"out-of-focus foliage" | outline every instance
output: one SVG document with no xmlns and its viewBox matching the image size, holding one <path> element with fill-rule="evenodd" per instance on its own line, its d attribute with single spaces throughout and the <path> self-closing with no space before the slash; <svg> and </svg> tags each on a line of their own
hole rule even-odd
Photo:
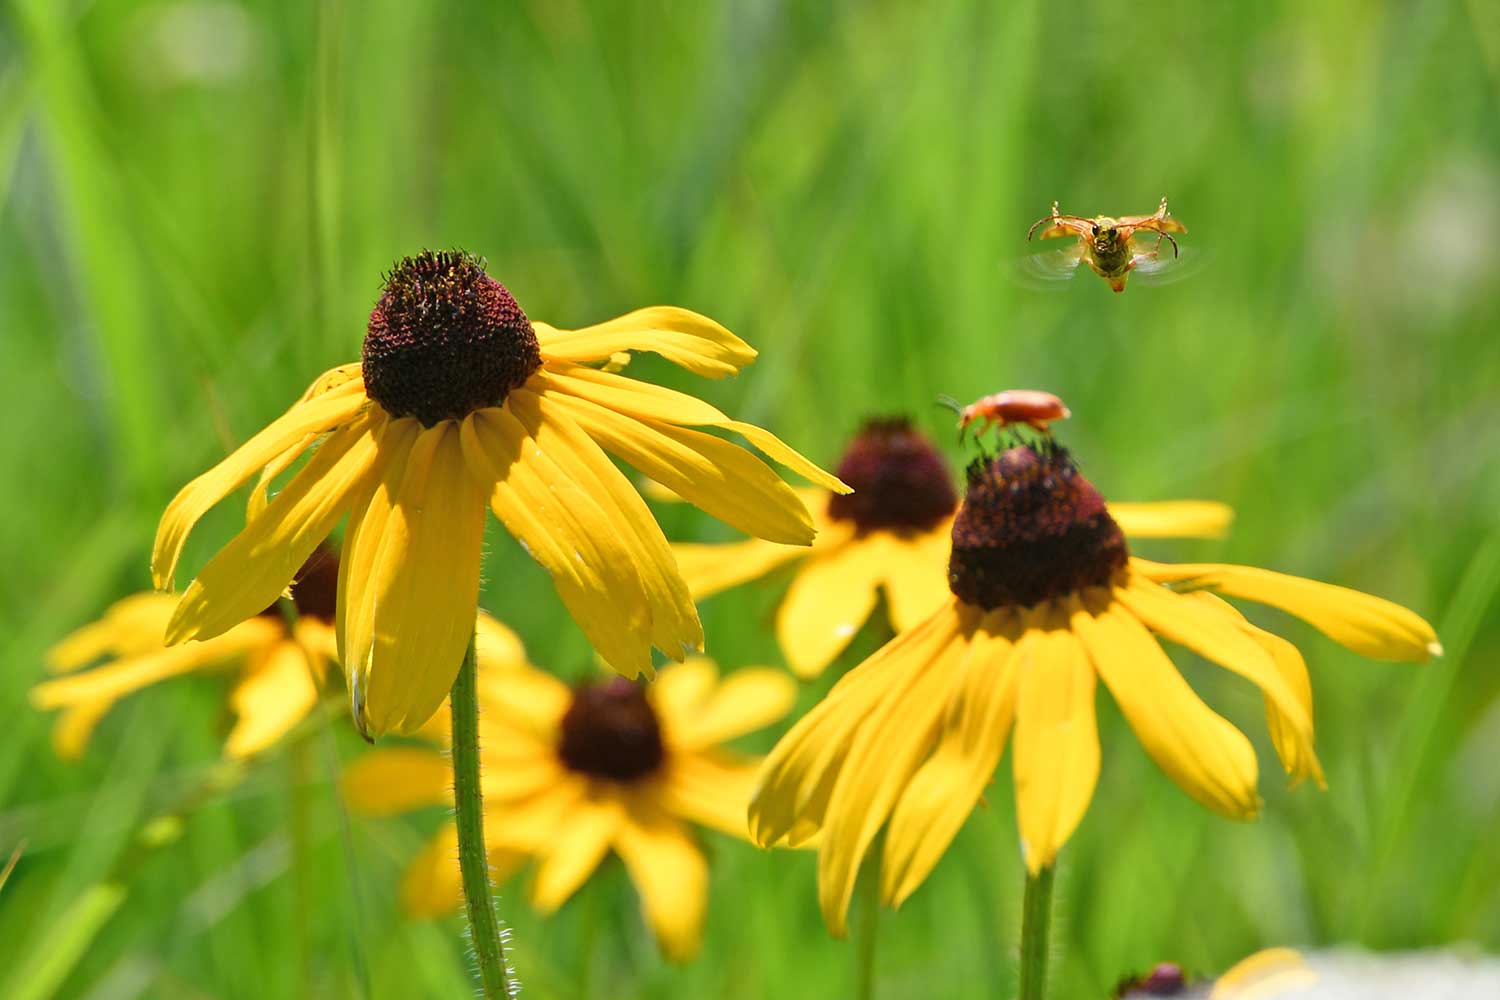
<svg viewBox="0 0 1500 1000">
<path fill-rule="evenodd" d="M 154 518 L 176 487 L 283 409 L 316 373 L 357 356 L 364 320 L 391 260 L 426 245 L 479 251 L 532 315 L 566 327 L 661 301 L 709 312 L 762 350 L 739 379 L 694 390 L 828 463 L 864 414 L 910 411 L 959 456 L 938 392 L 964 400 L 1014 385 L 1056 391 L 1074 410 L 1059 432 L 1109 498 L 1220 498 L 1240 511 L 1229 541 L 1147 549 L 1163 557 L 1234 558 L 1356 586 L 1403 602 L 1434 620 L 1450 655 L 1422 669 L 1367 663 L 1306 632 L 1330 791 L 1286 790 L 1261 736 L 1265 819 L 1239 827 L 1203 814 L 1152 768 L 1112 707 L 1102 707 L 1105 762 L 1100 789 L 1059 876 L 1057 995 L 1100 997 L 1121 974 L 1165 958 L 1214 970 L 1267 943 L 1419 946 L 1469 939 L 1499 949 L 1500 701 L 1497 520 L 1500 503 L 1500 23 L 1482 2 L 1201 4 L 654 3 L 162 2 L 14 0 L 0 10 L 0 582 L 0 855 L 24 836 L 26 853 L 0 895 L 0 994 L 126 997 L 456 996 L 469 989 L 460 925 L 403 922 L 392 899 L 399 867 L 438 821 L 353 823 L 338 810 L 330 779 L 359 745 L 340 717 L 242 773 L 221 772 L 222 688 L 201 678 L 143 693 L 106 719 L 83 763 L 59 764 L 26 697 L 48 644 L 146 580 Z M 531 997 L 826 998 L 849 994 L 851 955 L 818 922 L 811 856 L 774 856 L 713 836 L 712 909 L 703 956 L 685 969 L 663 965 L 646 937 L 624 873 L 610 870 L 549 923 L 530 916 L 515 885 L 501 895 Z M 882 927 L 878 968 L 886 996 L 993 997 L 1010 988 L 1021 878 L 1005 764 L 996 788 L 926 887 Z M 1025 252 L 1024 229 L 1056 199 L 1079 213 L 1148 213 L 1165 193 L 1206 263 L 1185 282 L 1115 295 L 1095 279 L 1044 294 L 1006 282 L 1003 261 Z M 585 644 L 534 565 L 500 532 L 492 536 L 484 604 L 523 635 L 536 660 L 575 675 L 591 667 Z M 710 652 L 727 668 L 777 660 L 768 618 L 777 587 L 756 585 L 704 605 Z M 1230 717 L 1263 735 L 1255 692 L 1200 665 L 1189 676 Z M 229 535 L 236 512 L 229 503 L 195 535 L 188 566 Z M 730 537 L 689 510 L 661 509 L 675 538 Z M 645 357 L 639 371 L 676 385 L 687 377 Z"/>
</svg>

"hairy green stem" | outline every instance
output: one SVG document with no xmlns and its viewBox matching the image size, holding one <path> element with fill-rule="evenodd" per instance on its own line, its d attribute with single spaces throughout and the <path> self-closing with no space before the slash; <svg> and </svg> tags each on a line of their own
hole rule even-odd
<svg viewBox="0 0 1500 1000">
<path fill-rule="evenodd" d="M 878 839 L 871 849 L 857 884 L 855 939 L 855 1000 L 873 1000 L 875 993 L 875 965 L 879 919 L 879 890 L 881 845 Z"/>
<path fill-rule="evenodd" d="M 451 691 L 452 748 L 455 806 L 461 876 L 472 944 L 486 1000 L 501 1000 L 514 994 L 492 895 L 483 825 L 483 809 L 480 779 L 475 643 L 472 635 L 461 667 Z"/>
<path fill-rule="evenodd" d="M 1042 1000 L 1045 990 L 1048 956 L 1048 942 L 1051 920 L 1051 904 L 1055 868 L 1049 865 L 1034 876 L 1028 876 L 1024 894 L 1020 972 L 1020 1000 Z"/>
</svg>

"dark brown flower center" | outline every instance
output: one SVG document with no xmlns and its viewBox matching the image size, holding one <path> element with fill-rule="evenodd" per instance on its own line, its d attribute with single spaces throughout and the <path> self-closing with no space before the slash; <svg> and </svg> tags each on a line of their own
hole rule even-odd
<svg viewBox="0 0 1500 1000">
<path fill-rule="evenodd" d="M 1090 587 L 1106 585 L 1129 557 L 1125 539 L 1097 490 L 1077 470 L 1066 450 L 1046 439 L 1037 444 L 1017 446 L 995 456 L 975 460 L 967 469 L 968 489 L 954 523 L 949 578 L 951 591 L 966 603 L 990 610 L 1007 606 L 1028 607 Z"/>
<path fill-rule="evenodd" d="M 653 773 L 663 764 L 664 751 L 658 719 L 641 685 L 624 678 L 616 678 L 606 681 L 582 685 L 575 689 L 572 703 L 562 719 L 559 755 L 568 769 L 593 777 L 623 782 L 635 781 Z"/>
<path fill-rule="evenodd" d="M 919 531 L 934 527 L 954 512 L 958 500 L 946 463 L 931 442 L 904 417 L 869 420 L 848 446 L 837 468 L 837 476 L 855 490 L 852 494 L 831 496 L 827 512 L 832 519 L 853 521 L 860 533 L 873 530 Z"/>
<path fill-rule="evenodd" d="M 317 547 L 298 570 L 289 587 L 298 616 L 318 619 L 331 624 L 335 621 L 339 562 L 338 554 L 325 543 Z M 280 620 L 283 616 L 278 599 L 259 614 Z"/>
<path fill-rule="evenodd" d="M 460 419 L 477 409 L 497 405 L 542 365 L 538 344 L 529 320 L 505 287 L 485 273 L 483 260 L 458 251 L 426 251 L 398 262 L 386 279 L 382 294 L 370 317 L 361 355 L 366 393 L 392 416 L 414 416 L 428 427 L 443 419 Z"/>
</svg>

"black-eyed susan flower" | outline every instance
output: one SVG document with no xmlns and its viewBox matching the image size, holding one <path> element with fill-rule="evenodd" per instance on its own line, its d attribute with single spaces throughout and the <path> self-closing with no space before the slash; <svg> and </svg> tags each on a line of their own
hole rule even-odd
<svg viewBox="0 0 1500 1000">
<path fill-rule="evenodd" d="M 812 514 L 817 534 L 810 548 L 757 539 L 726 544 L 675 544 L 672 548 L 694 597 L 701 600 L 794 561 L 801 562 L 776 615 L 778 641 L 792 669 L 805 679 L 819 675 L 844 649 L 873 612 L 883 591 L 892 626 L 897 633 L 917 625 L 948 599 L 947 566 L 953 517 L 959 501 L 948 465 L 933 443 L 904 417 L 868 420 L 849 444 L 835 471 L 840 480 L 855 489 L 850 495 L 802 489 L 803 503 Z M 1114 504 L 1110 509 L 1127 536 L 1217 537 L 1225 533 L 1233 513 L 1223 504 L 1198 501 Z"/>
<path fill-rule="evenodd" d="M 155 583 L 170 588 L 187 533 L 206 511 L 252 477 L 259 476 L 247 526 L 205 565 L 187 589 L 166 630 L 169 644 L 221 636 L 274 599 L 309 552 L 348 514 L 337 603 L 337 634 L 358 727 L 369 736 L 419 727 L 435 712 L 458 673 L 475 617 L 485 508 L 489 507 L 548 573 L 567 607 L 606 662 L 629 677 L 650 672 L 653 644 L 678 661 L 703 644 L 697 613 L 660 529 L 634 489 L 605 453 L 612 453 L 715 516 L 758 537 L 803 546 L 813 539 L 813 521 L 792 489 L 750 451 L 694 427 L 716 428 L 741 435 L 767 455 L 832 490 L 847 488 L 764 430 L 735 420 L 696 398 L 590 366 L 632 351 L 652 351 L 700 376 L 721 377 L 737 371 L 756 356 L 747 344 L 707 317 L 672 307 L 649 308 L 579 331 L 531 323 L 508 291 L 467 254 L 426 252 L 396 265 L 369 320 L 361 362 L 328 371 L 290 410 L 177 495 L 162 518 L 152 559 Z M 307 452 L 311 456 L 272 499 L 265 486 Z"/>
<path fill-rule="evenodd" d="M 779 743 L 767 759 L 750 812 L 752 834 L 762 845 L 805 843 L 819 829 L 819 897 L 829 928 L 841 934 L 856 873 L 878 830 L 887 825 L 879 888 L 885 902 L 898 906 L 926 879 L 990 780 L 1009 738 L 1023 856 L 1033 877 L 1049 866 L 1086 811 L 1099 772 L 1100 750 L 1095 717 L 1096 685 L 1102 679 L 1152 760 L 1194 799 L 1222 815 L 1247 820 L 1258 812 L 1256 756 L 1246 736 L 1197 697 L 1162 649 L 1161 638 L 1180 644 L 1256 684 L 1263 692 L 1273 744 L 1292 779 L 1322 778 L 1314 751 L 1312 692 L 1305 663 L 1293 644 L 1248 622 L 1222 595 L 1271 605 L 1303 619 L 1353 651 L 1379 659 L 1421 661 L 1441 651 L 1432 628 L 1411 610 L 1363 593 L 1256 568 L 1211 564 L 1169 566 L 1132 557 L 1111 510 L 1062 448 L 1048 442 L 1013 448 L 969 466 L 966 496 L 953 525 L 949 599 L 925 621 L 893 640 L 851 672 Z"/>
<path fill-rule="evenodd" d="M 114 604 L 101 620 L 84 626 L 53 647 L 47 660 L 50 670 L 69 674 L 37 685 L 30 694 L 35 707 L 60 711 L 53 732 L 53 745 L 60 758 L 75 759 L 82 754 L 98 720 L 122 698 L 152 684 L 192 672 L 230 672 L 236 676 L 228 698 L 236 720 L 225 740 L 225 755 L 235 758 L 248 757 L 270 746 L 315 708 L 320 688 L 336 655 L 333 622 L 338 563 L 331 551 L 318 548 L 297 573 L 289 588 L 297 615 L 284 615 L 278 601 L 212 639 L 168 648 L 161 639 L 178 601 L 173 596 L 156 593 L 135 594 Z M 89 670 L 81 669 L 100 660 L 107 661 Z"/>
<path fill-rule="evenodd" d="M 713 662 L 699 656 L 666 668 L 649 688 L 620 677 L 572 687 L 526 664 L 518 642 L 502 656 L 479 649 L 483 775 L 489 860 L 502 876 L 517 872 L 530 858 L 537 861 L 531 901 L 543 913 L 556 910 L 581 886 L 611 850 L 622 859 L 641 897 L 644 914 L 668 957 L 684 961 L 697 951 L 707 904 L 708 867 L 692 827 L 698 823 L 745 839 L 745 812 L 759 759 L 735 755 L 719 745 L 781 719 L 794 703 L 795 685 L 782 671 L 765 668 L 741 669 L 721 679 Z M 352 808 L 369 816 L 446 803 L 452 778 L 447 760 L 435 750 L 393 746 L 365 753 L 345 772 L 345 793 Z M 408 868 L 400 888 L 404 906 L 413 916 L 430 917 L 454 912 L 461 903 L 455 829 L 451 823 L 440 830 Z"/>
</svg>

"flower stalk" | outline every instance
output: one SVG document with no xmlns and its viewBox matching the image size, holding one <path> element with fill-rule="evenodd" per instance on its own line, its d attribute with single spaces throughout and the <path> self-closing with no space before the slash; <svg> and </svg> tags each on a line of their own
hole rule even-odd
<svg viewBox="0 0 1500 1000">
<path fill-rule="evenodd" d="M 478 710 L 475 639 L 471 634 L 462 664 L 450 694 L 454 796 L 461 876 L 471 940 L 486 1000 L 500 1000 L 514 995 L 515 987 L 505 958 L 502 934 L 493 902 L 484 832 L 478 737 Z"/>
<path fill-rule="evenodd" d="M 1047 970 L 1049 934 L 1051 922 L 1051 904 L 1055 866 L 1047 865 L 1034 875 L 1028 875 L 1024 894 L 1020 970 L 1020 1000 L 1040 1000 L 1044 997 Z"/>
</svg>

